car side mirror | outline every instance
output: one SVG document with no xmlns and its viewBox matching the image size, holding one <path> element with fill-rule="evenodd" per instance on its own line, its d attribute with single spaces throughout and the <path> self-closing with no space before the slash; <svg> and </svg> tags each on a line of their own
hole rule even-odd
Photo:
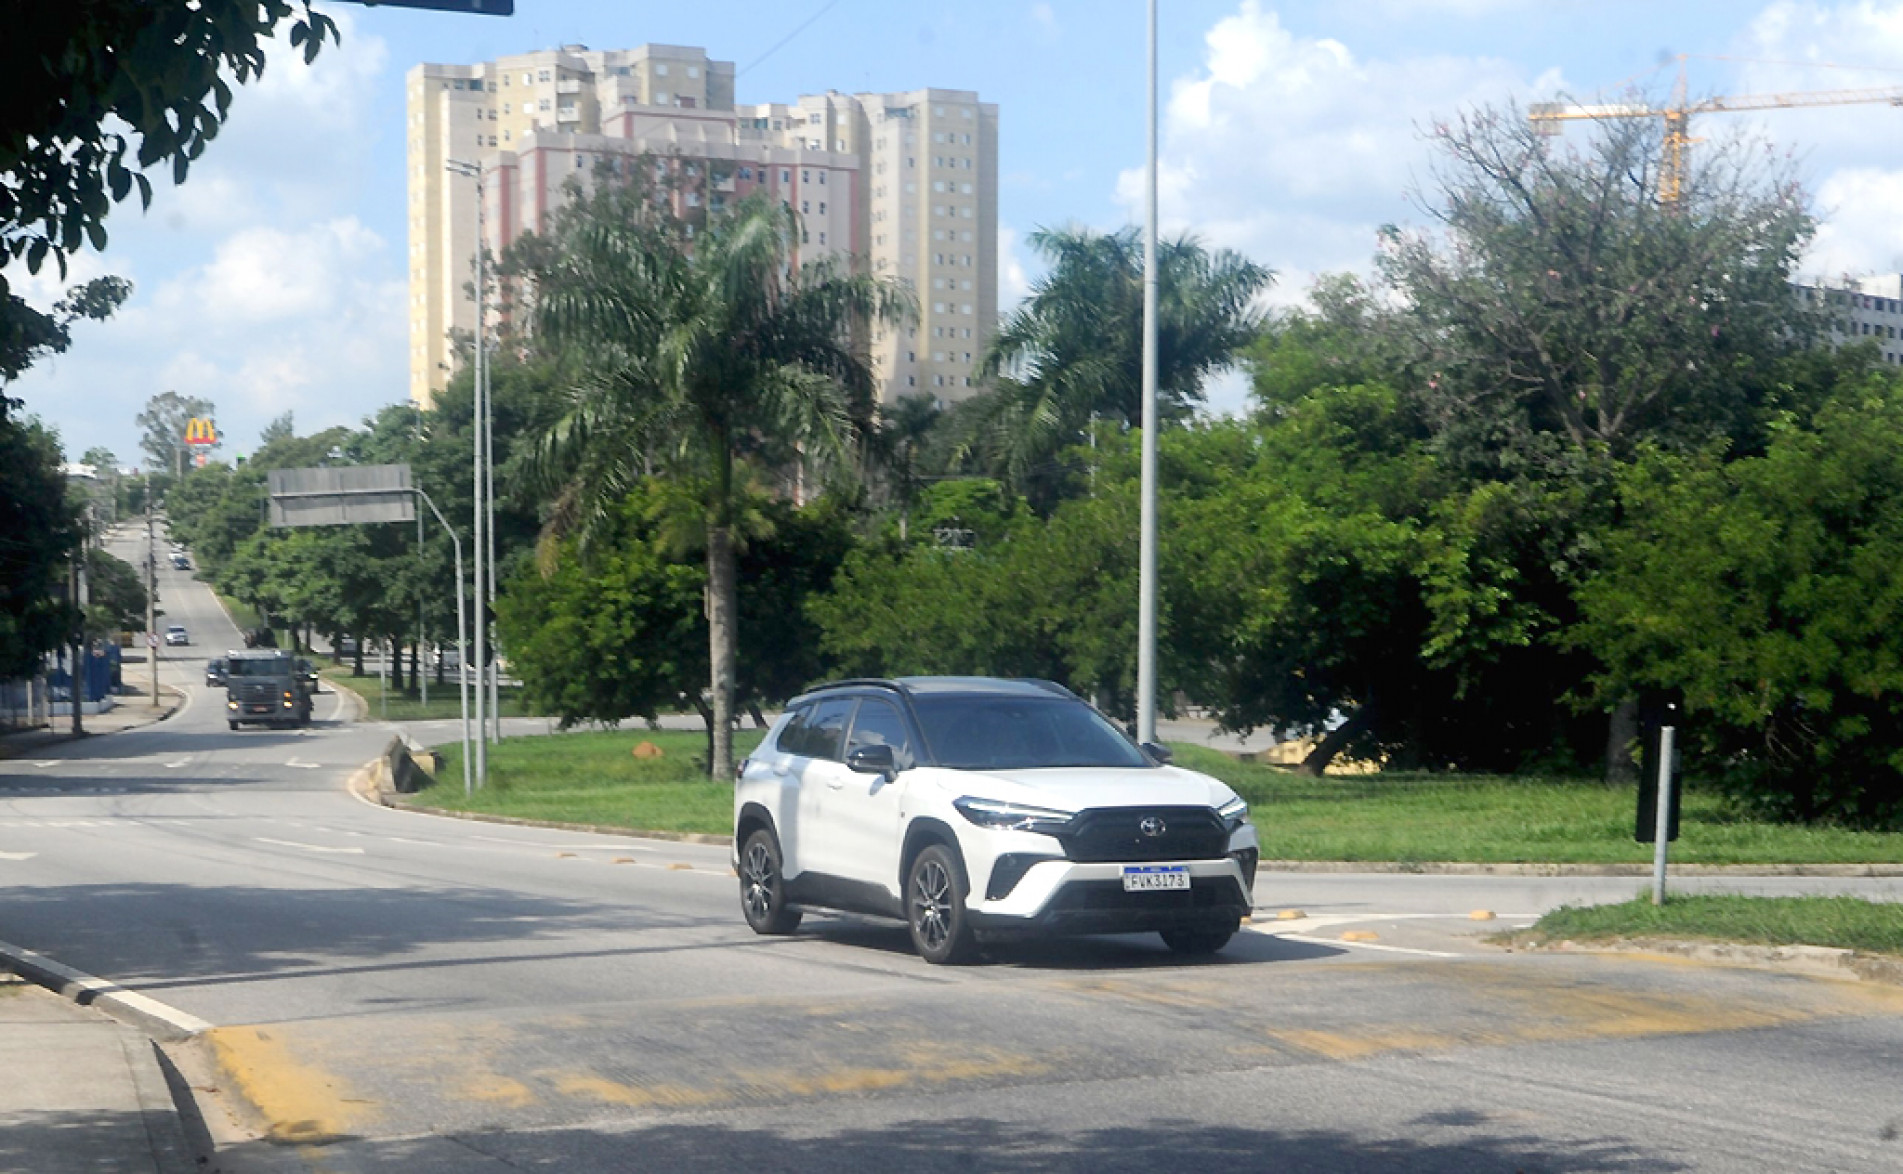
<svg viewBox="0 0 1903 1174">
<path fill-rule="evenodd" d="M 846 759 L 847 766 L 855 772 L 891 776 L 896 775 L 898 769 L 896 755 L 893 747 L 887 744 L 872 744 L 856 748 L 849 752 Z"/>
<path fill-rule="evenodd" d="M 1152 759 L 1157 765 L 1168 765 L 1173 759 L 1173 752 L 1165 745 L 1154 742 L 1142 742 L 1142 748 Z"/>
</svg>

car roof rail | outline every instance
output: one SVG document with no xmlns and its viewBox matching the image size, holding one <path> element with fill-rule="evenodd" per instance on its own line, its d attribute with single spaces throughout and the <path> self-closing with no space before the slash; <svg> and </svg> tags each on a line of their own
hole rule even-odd
<svg viewBox="0 0 1903 1174">
<path fill-rule="evenodd" d="M 865 677 L 861 678 L 847 678 L 823 682 L 802 691 L 804 695 L 826 690 L 849 687 L 876 687 L 890 689 L 905 695 L 908 691 L 902 682 L 889 678 Z"/>
<path fill-rule="evenodd" d="M 1059 683 L 1039 678 L 1011 678 L 1014 682 L 1038 687 L 1063 697 L 1075 700 L 1083 700 L 1078 694 Z"/>
</svg>

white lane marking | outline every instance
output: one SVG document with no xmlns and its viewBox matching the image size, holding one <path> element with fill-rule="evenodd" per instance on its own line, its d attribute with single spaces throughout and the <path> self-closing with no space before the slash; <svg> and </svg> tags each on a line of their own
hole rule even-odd
<svg viewBox="0 0 1903 1174">
<path fill-rule="evenodd" d="M 1271 913 L 1267 923 L 1283 925 L 1291 932 L 1305 932 L 1364 922 L 1443 919 L 1448 920 L 1471 920 L 1470 913 L 1359 913 L 1355 914 L 1316 914 L 1275 922 Z M 1536 919 L 1541 915 L 1536 913 L 1495 913 L 1496 919 Z"/>
<path fill-rule="evenodd" d="M 258 842 L 325 853 L 342 854 L 363 854 L 365 850 L 360 847 L 341 847 L 323 846 L 291 841 L 287 841 L 263 837 L 253 837 Z"/>
<path fill-rule="evenodd" d="M 322 764 L 311 762 L 303 762 L 294 757 L 285 762 L 285 766 L 293 768 L 312 769 L 321 767 Z"/>
<path fill-rule="evenodd" d="M 394 836 L 382 836 L 386 841 L 408 845 L 442 847 L 447 847 L 452 845 L 437 841 L 420 840 Z"/>
<path fill-rule="evenodd" d="M 0 851 L 0 859 L 15 861 L 22 861 L 34 858 L 38 854 L 33 852 L 27 852 L 19 853 Z"/>
<path fill-rule="evenodd" d="M 47 768 L 58 764 L 60 760 L 44 760 L 35 762 L 31 764 L 38 768 Z"/>
<path fill-rule="evenodd" d="M 535 849 L 622 851 L 653 852 L 659 850 L 648 846 L 615 844 L 604 844 L 596 842 L 582 843 L 547 843 L 481 835 L 470 835 L 468 839 Z"/>
<path fill-rule="evenodd" d="M 190 765 L 190 759 L 186 758 L 162 764 L 169 769 L 175 769 Z"/>
<path fill-rule="evenodd" d="M 1253 925 L 1247 927 L 1263 935 L 1302 943 L 1386 952 L 1435 958 L 1456 958 L 1461 956 L 1456 953 L 1392 946 L 1374 943 L 1325 938 L 1306 934 L 1287 932 L 1279 932 L 1270 927 Z"/>
</svg>

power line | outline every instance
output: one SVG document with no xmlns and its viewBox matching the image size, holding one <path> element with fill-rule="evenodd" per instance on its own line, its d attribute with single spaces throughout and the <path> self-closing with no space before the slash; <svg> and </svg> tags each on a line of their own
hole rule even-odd
<svg viewBox="0 0 1903 1174">
<path fill-rule="evenodd" d="M 737 72 L 736 77 L 743 75 L 772 56 L 838 4 L 839 0 L 829 0 L 821 8 L 755 59 Z"/>
</svg>

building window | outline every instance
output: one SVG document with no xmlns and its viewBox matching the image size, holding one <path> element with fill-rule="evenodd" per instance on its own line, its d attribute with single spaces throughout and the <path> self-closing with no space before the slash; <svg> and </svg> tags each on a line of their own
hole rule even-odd
<svg viewBox="0 0 1903 1174">
<path fill-rule="evenodd" d="M 542 82 L 547 82 L 551 80 L 549 70 L 543 69 L 538 72 L 538 80 Z"/>
<path fill-rule="evenodd" d="M 790 169 L 782 169 L 780 175 L 780 182 L 783 184 L 790 184 L 791 180 L 791 173 Z"/>
<path fill-rule="evenodd" d="M 912 376 L 907 376 L 907 387 L 916 387 L 916 377 Z"/>
<path fill-rule="evenodd" d="M 821 186 L 825 186 L 827 181 L 826 173 L 823 169 L 819 174 L 818 184 Z"/>
<path fill-rule="evenodd" d="M 823 246 L 827 243 L 825 231 L 821 231 L 819 238 L 819 243 Z"/>
<path fill-rule="evenodd" d="M 656 63 L 654 69 L 655 75 L 664 77 L 669 75 L 669 66 L 666 62 Z"/>
<path fill-rule="evenodd" d="M 907 353 L 906 360 L 908 363 L 915 362 L 915 352 L 909 351 Z"/>
<path fill-rule="evenodd" d="M 687 67 L 687 77 L 690 79 L 698 79 L 700 74 L 699 67 L 691 65 Z"/>
<path fill-rule="evenodd" d="M 827 205 L 825 201 L 821 201 L 819 205 L 819 211 L 821 215 L 825 215 L 827 212 Z"/>
<path fill-rule="evenodd" d="M 810 202 L 803 200 L 801 204 L 801 210 L 802 214 L 806 214 L 810 213 Z"/>
<path fill-rule="evenodd" d="M 801 176 L 801 184 L 809 184 L 812 182 L 811 177 L 811 173 L 809 169 L 802 169 Z"/>
</svg>

